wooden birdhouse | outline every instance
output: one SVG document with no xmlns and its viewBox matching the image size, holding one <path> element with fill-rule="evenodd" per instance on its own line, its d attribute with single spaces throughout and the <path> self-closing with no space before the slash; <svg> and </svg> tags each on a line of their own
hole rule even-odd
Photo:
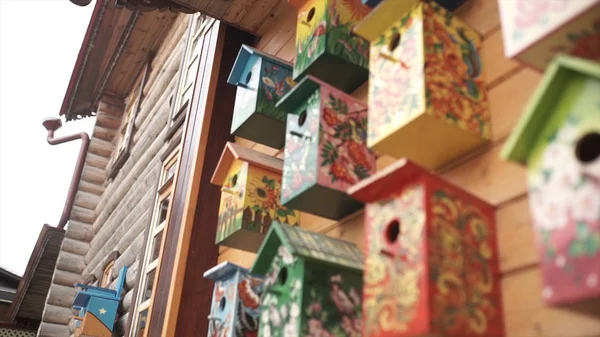
<svg viewBox="0 0 600 337">
<path fill-rule="evenodd" d="M 476 31 L 434 2 L 419 2 L 411 7 L 407 6 L 412 1 L 384 1 L 376 8 L 355 29 L 356 33 L 371 41 L 369 92 L 369 113 L 368 146 L 377 151 L 397 158 L 408 157 L 429 168 L 437 168 L 489 141 L 491 134 L 491 120 L 486 92 L 481 74 L 482 66 L 478 52 L 482 39 Z"/>
<path fill-rule="evenodd" d="M 204 277 L 214 281 L 214 287 L 209 323 L 208 337 L 246 337 L 255 336 L 258 332 L 260 310 L 259 309 L 259 303 L 262 292 L 262 278 L 251 275 L 246 269 L 228 262 L 224 262 L 203 273 Z"/>
<path fill-rule="evenodd" d="M 542 298 L 549 304 L 564 304 L 600 297 L 600 94 L 600 64 L 579 58 L 562 56 L 556 58 L 548 67 L 521 120 L 506 143 L 502 153 L 503 158 L 526 165 L 528 173 L 529 200 L 543 280 Z"/>
<path fill-rule="evenodd" d="M 534 1 L 526 0 L 517 0 L 509 1 L 499 0 L 498 4 L 502 26 L 505 53 L 506 57 L 515 59 L 539 71 L 543 71 L 557 53 L 569 54 L 577 57 L 600 61 L 600 0 L 538 0 Z"/>
<path fill-rule="evenodd" d="M 282 184 L 282 204 L 290 208 L 333 219 L 338 219 L 360 208 L 362 204 L 347 195 L 346 190 L 355 183 L 375 173 L 375 154 L 366 147 L 367 105 L 349 95 L 311 76 L 307 76 L 277 104 L 288 113 Z"/>
<path fill-rule="evenodd" d="M 449 337 L 504 337 L 502 301 L 494 208 L 482 200 L 447 182 L 407 159 L 400 159 L 395 163 L 351 188 L 349 194 L 366 203 L 365 212 L 366 248 L 363 295 L 364 337 L 408 337 L 440 336 Z"/>
<path fill-rule="evenodd" d="M 370 11 L 369 7 L 362 5 L 360 1 L 346 0 L 293 0 L 289 2 L 298 8 L 296 35 L 296 57 L 293 72 L 294 79 L 299 81 L 306 75 L 312 75 L 346 92 L 351 92 L 368 80 L 369 45 L 367 41 L 352 34 L 352 28 L 358 22 Z"/>
<path fill-rule="evenodd" d="M 242 45 L 227 82 L 237 86 L 237 90 L 231 129 L 231 134 L 278 149 L 282 148 L 284 144 L 285 122 L 285 116 L 283 112 L 275 107 L 276 101 L 291 89 L 295 84 L 292 78 L 292 65 L 278 58 L 262 53 L 257 50 L 246 45 Z"/>
<path fill-rule="evenodd" d="M 260 245 L 273 220 L 276 220 L 293 225 L 299 224 L 299 212 L 281 205 L 280 203 L 281 177 L 283 162 L 279 159 L 250 149 L 234 143 L 228 142 L 225 147 L 211 181 L 213 184 L 221 186 L 222 191 L 218 218 L 216 244 L 252 252 L 256 252 Z"/>
<path fill-rule="evenodd" d="M 348 242 L 282 224 L 275 221 L 261 247 L 256 260 L 250 271 L 254 274 L 265 275 L 263 296 L 261 298 L 261 313 L 259 337 L 283 336 L 288 337 L 314 336 L 344 337 L 361 335 L 361 295 L 363 268 L 363 254 L 357 246 Z"/>
<path fill-rule="evenodd" d="M 127 267 L 123 267 L 116 282 L 116 289 L 105 288 L 76 283 L 75 287 L 80 289 L 77 293 L 73 301 L 72 308 L 78 311 L 78 315 L 73 318 L 76 320 L 74 335 L 75 337 L 84 336 L 111 337 L 115 326 L 115 321 L 118 311 L 118 309 L 126 279 Z"/>
</svg>

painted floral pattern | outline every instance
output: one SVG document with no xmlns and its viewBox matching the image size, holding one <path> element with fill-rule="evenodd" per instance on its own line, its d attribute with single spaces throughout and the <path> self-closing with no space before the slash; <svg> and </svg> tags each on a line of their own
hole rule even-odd
<svg viewBox="0 0 600 337">
<path fill-rule="evenodd" d="M 563 12 L 568 6 L 569 0 L 538 0 L 534 1 L 526 0 L 514 0 L 514 4 L 516 11 L 513 23 L 517 29 L 515 29 L 513 38 L 517 40 L 521 39 L 525 35 L 527 30 L 533 27 L 540 26 L 546 26 L 550 23 L 549 14 Z"/>
<path fill-rule="evenodd" d="M 596 19 L 593 23 L 591 27 L 584 28 L 576 32 L 568 33 L 566 39 L 565 43 L 556 45 L 551 48 L 552 54 L 547 59 L 548 63 L 554 54 L 561 53 L 566 53 L 574 56 L 592 60 L 600 61 L 600 19 Z"/>
<path fill-rule="evenodd" d="M 279 99 L 295 86 L 295 83 L 292 78 L 292 69 L 284 66 L 263 60 L 258 99 L 256 111 L 269 117 L 285 122 L 285 113 L 279 109 L 276 108 L 275 105 Z"/>
<path fill-rule="evenodd" d="M 240 161 L 235 161 L 230 169 L 229 173 L 222 187 L 220 206 L 218 219 L 217 230 L 216 243 L 219 243 L 238 230 L 242 229 L 242 217 L 244 209 L 244 195 L 247 182 L 248 168 L 248 164 Z"/>
<path fill-rule="evenodd" d="M 419 310 L 424 304 L 424 296 L 421 296 L 421 290 L 424 286 L 424 242 L 425 212 L 423 203 L 424 189 L 420 184 L 406 187 L 399 196 L 382 202 L 369 204 L 366 209 L 366 241 L 367 253 L 365 263 L 364 288 L 363 287 L 365 325 L 364 336 L 396 336 L 412 328 L 412 323 L 417 317 Z M 395 218 L 401 223 L 399 237 L 396 244 L 390 244 L 385 236 L 387 227 Z M 390 250 L 403 252 L 391 258 L 386 254 L 382 254 L 382 250 Z"/>
</svg>

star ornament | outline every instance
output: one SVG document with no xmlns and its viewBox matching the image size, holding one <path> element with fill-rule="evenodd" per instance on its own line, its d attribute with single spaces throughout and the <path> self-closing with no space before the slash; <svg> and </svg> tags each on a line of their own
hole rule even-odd
<svg viewBox="0 0 600 337">
<path fill-rule="evenodd" d="M 106 314 L 107 310 L 103 308 L 100 308 L 99 311 L 100 314 L 102 315 Z"/>
</svg>

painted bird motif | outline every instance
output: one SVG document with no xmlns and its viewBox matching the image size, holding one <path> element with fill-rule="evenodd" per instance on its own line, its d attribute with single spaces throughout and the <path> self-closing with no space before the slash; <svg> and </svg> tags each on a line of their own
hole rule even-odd
<svg viewBox="0 0 600 337">
<path fill-rule="evenodd" d="M 352 117 L 351 116 L 348 120 L 348 121 L 351 127 L 351 138 L 358 143 L 362 143 L 367 139 L 367 135 L 366 131 L 363 126 L 356 118 Z"/>
<path fill-rule="evenodd" d="M 470 78 L 474 79 L 480 76 L 482 67 L 480 58 L 476 47 L 472 41 L 467 37 L 465 32 L 463 28 L 458 28 L 457 31 L 459 36 L 465 43 L 467 47 L 467 51 L 463 50 L 462 55 L 463 60 L 466 64 L 468 68 L 468 74 Z"/>
</svg>

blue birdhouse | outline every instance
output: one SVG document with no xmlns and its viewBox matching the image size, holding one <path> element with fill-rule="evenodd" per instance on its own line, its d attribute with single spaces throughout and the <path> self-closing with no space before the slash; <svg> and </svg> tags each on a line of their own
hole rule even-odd
<svg viewBox="0 0 600 337">
<path fill-rule="evenodd" d="M 209 326 L 208 337 L 218 336 L 221 337 L 245 337 L 256 336 L 259 324 L 259 302 L 262 291 L 262 278 L 251 275 L 246 269 L 228 262 L 223 262 L 204 273 L 204 277 L 215 281 L 213 294 L 213 298 L 209 320 Z"/>
<path fill-rule="evenodd" d="M 227 82 L 238 87 L 236 96 L 233 119 L 231 129 L 231 134 L 274 148 L 279 149 L 284 146 L 285 122 L 285 113 L 280 109 L 276 108 L 275 104 L 279 98 L 286 94 L 295 84 L 292 78 L 292 65 L 278 58 L 268 55 L 246 45 L 242 45 Z"/>
<path fill-rule="evenodd" d="M 115 320 L 117 315 L 118 308 L 126 278 L 127 267 L 123 267 L 116 282 L 116 289 L 112 289 L 97 287 L 76 283 L 75 287 L 80 288 L 73 302 L 72 308 L 79 311 L 79 315 L 75 317 L 76 325 L 74 336 L 78 337 L 82 335 L 86 336 L 111 337 L 113 332 Z"/>
</svg>

